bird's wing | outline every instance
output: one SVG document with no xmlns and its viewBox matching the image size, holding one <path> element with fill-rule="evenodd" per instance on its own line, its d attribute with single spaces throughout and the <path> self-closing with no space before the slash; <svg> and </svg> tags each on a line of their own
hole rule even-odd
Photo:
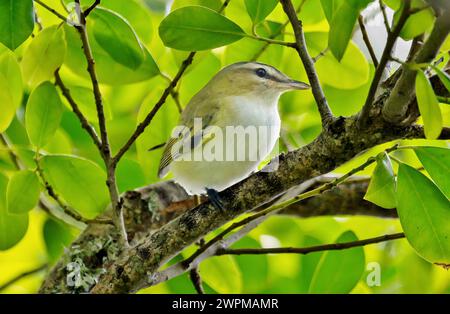
<svg viewBox="0 0 450 314">
<path fill-rule="evenodd" d="M 194 107 L 195 103 L 191 102 L 185 110 L 191 111 L 192 118 L 188 119 L 186 114 L 182 115 L 180 124 L 188 127 L 176 138 L 170 138 L 165 146 L 159 166 L 158 175 L 161 178 L 165 176 L 168 172 L 172 161 L 183 155 L 180 153 L 173 153 L 174 146 L 177 145 L 175 152 L 179 151 L 179 148 L 184 147 L 185 144 L 190 143 L 191 150 L 198 146 L 200 144 L 204 145 L 205 144 L 212 139 L 211 134 L 206 134 L 205 129 L 211 125 L 215 125 L 215 120 L 217 117 L 219 107 L 216 102 L 210 101 L 208 106 L 203 105 Z M 196 134 L 192 134 L 194 126 L 194 118 L 202 118 L 202 130 Z"/>
</svg>

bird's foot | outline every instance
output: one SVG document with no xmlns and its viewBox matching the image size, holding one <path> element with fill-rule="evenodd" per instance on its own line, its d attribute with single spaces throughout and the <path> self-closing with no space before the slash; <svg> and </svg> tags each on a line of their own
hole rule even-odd
<svg viewBox="0 0 450 314">
<path fill-rule="evenodd" d="M 219 195 L 219 193 L 217 190 L 208 188 L 205 188 L 208 198 L 216 209 L 218 209 L 222 211 L 225 211 L 225 207 L 224 207 Z"/>
</svg>

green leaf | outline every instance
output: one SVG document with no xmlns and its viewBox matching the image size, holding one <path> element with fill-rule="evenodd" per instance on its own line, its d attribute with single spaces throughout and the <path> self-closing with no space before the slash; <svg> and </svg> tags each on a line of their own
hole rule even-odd
<svg viewBox="0 0 450 314">
<path fill-rule="evenodd" d="M 22 62 L 22 70 L 24 79 L 30 86 L 35 86 L 46 80 L 50 80 L 53 78 L 55 70 L 59 68 L 63 63 L 66 51 L 66 43 L 62 27 L 52 26 L 41 31 L 31 42 L 25 51 Z"/>
<path fill-rule="evenodd" d="M 333 18 L 331 22 L 329 34 L 329 46 L 331 51 L 338 61 L 341 61 L 352 37 L 354 27 L 356 22 L 359 15 L 359 10 L 358 10 L 350 4 L 345 1 L 339 8 Z"/>
<path fill-rule="evenodd" d="M 109 202 L 108 192 L 105 184 L 106 176 L 105 172 L 96 164 L 88 160 L 77 157 L 58 155 L 52 156 L 44 156 L 41 162 L 45 177 L 60 196 L 73 208 L 86 218 L 94 218 L 100 213 L 104 211 Z"/>
<path fill-rule="evenodd" d="M 136 161 L 129 159 L 124 158 L 118 165 L 116 173 L 117 178 L 117 182 L 118 188 L 120 193 L 127 191 L 132 190 L 145 185 L 146 183 L 146 179 L 142 169 L 140 165 Z"/>
<path fill-rule="evenodd" d="M 397 199 L 398 200 L 397 209 L 402 227 L 409 242 L 419 255 L 425 259 L 433 263 L 437 263 L 450 264 L 450 243 L 449 239 L 450 235 L 450 205 L 448 200 L 433 183 L 433 182 L 420 172 L 405 164 L 399 166 L 398 178 Z"/>
<path fill-rule="evenodd" d="M 405 40 L 411 40 L 420 35 L 430 30 L 433 26 L 435 18 L 432 9 L 428 8 L 420 11 L 410 16 L 407 20 L 400 33 L 400 37 Z M 412 9 L 425 7 L 428 4 L 423 1 L 419 0 L 413 0 L 411 6 Z M 393 21 L 394 25 L 397 23 L 400 17 L 402 10 L 397 10 L 394 15 Z M 402 4 L 398 4 L 395 6 L 402 6 Z"/>
<path fill-rule="evenodd" d="M 436 66 L 432 66 L 432 67 L 435 71 L 441 81 L 448 91 L 450 92 L 450 75 L 443 71 L 437 67 Z"/>
<path fill-rule="evenodd" d="M 43 233 L 45 244 L 49 258 L 52 263 L 56 262 L 63 253 L 64 249 L 68 247 L 74 238 L 69 227 L 63 224 L 52 219 L 47 219 L 44 224 Z"/>
<path fill-rule="evenodd" d="M 414 149 L 417 156 L 433 180 L 436 184 L 441 190 L 447 198 L 450 198 L 450 149 L 446 148 L 436 147 L 419 147 Z"/>
<path fill-rule="evenodd" d="M 169 14 L 161 23 L 159 29 L 159 34 L 166 47 L 174 48 L 179 50 L 194 51 L 211 49 L 223 46 L 229 44 L 238 40 L 245 36 L 244 31 L 236 24 L 222 15 L 210 9 L 203 7 L 190 6 L 178 9 Z"/>
<path fill-rule="evenodd" d="M 8 81 L 2 73 L 0 73 L 0 112 L 1 110 L 0 119 L 0 133 L 5 131 L 9 126 L 13 120 L 15 115 L 15 108 L 14 101 L 9 88 L 10 88 Z"/>
<path fill-rule="evenodd" d="M 0 3 L 0 42 L 12 50 L 16 49 L 19 46 L 31 35 L 34 27 L 34 21 L 33 0 L 2 0 Z"/>
<path fill-rule="evenodd" d="M 173 11 L 179 8 L 187 6 L 200 6 L 209 8 L 215 11 L 219 11 L 222 6 L 222 4 L 221 0 L 174 0 L 171 9 Z"/>
<path fill-rule="evenodd" d="M 436 139 L 440 134 L 443 126 L 443 122 L 438 100 L 437 99 L 431 84 L 426 76 L 422 71 L 418 71 L 416 77 L 416 94 L 419 110 L 421 114 L 423 120 L 426 138 L 429 139 Z"/>
<path fill-rule="evenodd" d="M 0 251 L 6 250 L 16 245 L 24 236 L 28 228 L 28 214 L 12 214 L 8 213 L 7 208 L 6 191 L 7 193 L 8 178 L 1 173 L 0 174 Z"/>
<path fill-rule="evenodd" d="M 206 283 L 213 289 L 219 293 L 223 294 L 230 293 L 239 293 L 242 288 L 242 279 L 240 270 L 236 262 L 232 256 L 221 256 L 219 257 L 212 257 L 207 259 L 201 263 L 199 269 L 202 280 Z"/>
<path fill-rule="evenodd" d="M 138 68 L 144 60 L 144 52 L 139 40 L 135 32 L 127 21 L 111 10 L 101 8 L 97 8 L 91 13 L 91 17 L 93 24 L 93 32 L 96 40 L 103 49 L 110 55 L 112 59 L 121 64 L 134 70 Z"/>
<path fill-rule="evenodd" d="M 382 159 L 379 159 L 372 175 L 370 183 L 364 198 L 365 199 L 381 207 L 386 208 L 396 208 L 396 199 L 395 194 L 396 186 L 395 177 L 391 162 L 389 156 L 385 153 Z"/>
<path fill-rule="evenodd" d="M 331 23 L 332 20 L 335 12 L 336 12 L 342 2 L 342 0 L 320 0 L 324 13 L 329 23 Z"/>
<path fill-rule="evenodd" d="M 62 112 L 62 103 L 58 93 L 54 85 L 49 82 L 44 82 L 35 89 L 31 94 L 28 100 L 26 109 L 25 118 L 26 129 L 31 143 L 39 148 L 43 147 L 52 137 L 58 128 L 61 120 Z"/>
<path fill-rule="evenodd" d="M 20 107 L 23 96 L 23 88 L 22 75 L 21 71 L 20 66 L 13 52 L 7 51 L 0 54 L 0 72 L 7 80 L 9 87 L 8 89 L 11 95 L 14 106 L 17 110 Z"/>
<path fill-rule="evenodd" d="M 96 62 L 96 66 L 99 82 L 103 84 L 114 85 L 122 85 L 140 82 L 151 79 L 159 73 L 158 67 L 149 51 L 144 46 L 144 60 L 137 70 L 133 70 L 115 61 L 97 42 L 93 33 L 93 22 L 88 18 L 88 33 L 93 55 Z M 81 48 L 82 44 L 79 36 L 74 28 L 68 25 L 64 25 L 64 30 L 68 45 L 67 56 L 65 63 L 73 72 L 82 77 L 89 79 L 86 69 L 87 65 L 86 59 Z"/>
<path fill-rule="evenodd" d="M 360 279 L 365 269 L 365 260 L 364 249 L 361 247 L 357 247 L 338 251 L 327 251 L 322 255 L 313 275 L 308 293 L 349 293 L 356 285 Z M 356 235 L 351 231 L 346 231 L 337 238 L 336 243 L 341 243 L 357 241 L 358 239 Z"/>
<path fill-rule="evenodd" d="M 7 202 L 8 212 L 11 214 L 21 214 L 26 213 L 34 208 L 37 204 L 39 199 L 40 187 L 39 180 L 35 172 L 28 170 L 21 171 L 15 172 L 9 181 L 7 189 Z"/>
<path fill-rule="evenodd" d="M 274 10 L 278 3 L 278 0 L 245 0 L 245 5 L 248 13 L 252 20 L 253 24 L 257 24 L 261 22 Z"/>
<path fill-rule="evenodd" d="M 353 42 L 350 42 L 340 63 L 333 54 L 327 53 L 316 62 L 316 69 L 320 79 L 323 83 L 339 89 L 354 89 L 363 85 L 369 80 L 370 70 L 369 64 L 363 53 L 361 51 Z M 308 46 L 311 48 L 311 54 L 317 55 L 327 47 L 327 33 L 306 33 L 305 35 Z"/>
</svg>

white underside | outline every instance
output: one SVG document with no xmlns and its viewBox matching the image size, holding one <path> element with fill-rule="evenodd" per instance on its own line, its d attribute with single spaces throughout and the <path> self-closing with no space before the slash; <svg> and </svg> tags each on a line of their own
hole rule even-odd
<svg viewBox="0 0 450 314">
<path fill-rule="evenodd" d="M 214 190 L 221 191 L 247 177 L 256 170 L 258 166 L 271 152 L 277 142 L 280 131 L 280 119 L 277 107 L 277 103 L 278 99 L 274 99 L 273 105 L 241 103 L 249 100 L 236 97 L 226 105 L 226 107 L 219 120 L 222 125 L 217 125 L 226 135 L 225 126 L 248 126 L 265 127 L 270 132 L 261 132 L 257 138 L 258 144 L 258 154 L 256 157 L 254 150 L 249 150 L 247 141 L 245 144 L 247 153 L 242 161 L 232 160 L 226 160 L 226 145 L 224 146 L 223 161 L 214 160 L 210 161 L 203 160 L 199 161 L 178 159 L 172 162 L 171 166 L 171 170 L 174 175 L 175 181 L 184 187 L 189 194 L 200 194 L 205 193 L 205 188 L 216 189 Z M 251 146 L 255 147 L 254 142 Z"/>
</svg>

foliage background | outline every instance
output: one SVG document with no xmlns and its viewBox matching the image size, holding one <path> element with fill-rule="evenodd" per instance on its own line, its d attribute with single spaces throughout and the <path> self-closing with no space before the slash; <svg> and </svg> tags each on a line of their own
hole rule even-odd
<svg viewBox="0 0 450 314">
<path fill-rule="evenodd" d="M 211 258 L 201 264 L 200 271 L 208 292 L 231 293 L 307 293 L 318 261 L 322 253 L 314 253 L 306 256 L 291 255 L 229 256 Z M 450 293 L 450 273 L 425 261 L 415 253 L 405 239 L 363 247 L 365 262 L 361 265 L 365 269 L 362 276 L 353 281 L 348 269 L 336 269 L 335 276 L 342 276 L 343 286 L 336 288 L 335 292 L 370 293 Z M 369 217 L 329 217 L 302 219 L 287 217 L 273 217 L 233 247 L 290 246 L 299 247 L 334 242 L 343 231 L 351 230 L 361 239 L 402 230 L 398 220 Z M 101 84 L 101 88 L 107 108 L 108 126 L 112 150 L 117 151 L 150 109 L 167 84 L 166 78 L 148 70 L 144 79 L 132 84 L 123 85 L 121 81 L 129 79 L 126 75 L 117 75 L 112 71 L 103 77 L 114 85 Z M 62 245 L 70 243 L 80 231 L 56 221 L 38 208 L 29 212 L 28 230 L 22 240 L 12 248 L 0 252 L 0 285 L 26 271 L 55 261 L 62 251 Z M 340 64 L 328 51 L 315 65 L 334 114 L 346 116 L 359 112 L 363 104 L 375 69 L 356 44 L 351 43 Z M 150 126 L 119 164 L 117 175 L 120 192 L 157 182 L 156 171 L 161 151 L 147 152 L 148 148 L 165 141 L 176 122 L 179 113 L 174 98 L 169 98 Z M 103 0 L 102 4 L 123 15 L 135 29 L 144 46 L 150 51 L 160 70 L 169 77 L 173 77 L 187 53 L 166 48 L 158 35 L 158 27 L 167 12 L 164 1 L 116 0 Z M 264 44 L 248 37 L 227 46 L 201 52 L 181 82 L 181 87 L 177 90 L 182 107 L 222 67 L 233 62 L 251 59 Z M 285 142 L 296 149 L 310 142 L 320 133 L 321 124 L 311 92 L 286 94 L 282 97 L 279 108 L 282 116 Z M 48 153 L 76 155 L 90 160 L 104 168 L 101 158 L 68 106 L 64 106 L 61 123 L 50 142 L 42 150 Z M 319 0 L 306 0 L 299 17 L 303 21 L 310 52 L 314 57 L 326 48 L 329 26 Z M 84 67 L 75 63 L 77 47 L 67 24 L 64 28 L 67 47 L 61 73 L 67 86 L 81 90 L 79 97 L 87 116 L 92 118 L 93 100 L 82 97 L 92 88 L 85 76 L 76 75 L 84 71 Z M 25 104 L 35 84 L 24 77 L 24 99 L 12 123 L 5 133 L 22 159 L 32 167 L 33 152 L 24 124 Z M 258 60 L 275 66 L 292 77 L 308 81 L 298 56 L 292 49 L 271 44 L 260 56 Z M 141 292 L 145 293 L 195 293 L 187 274 Z M 250 34 L 252 29 L 252 19 L 247 15 L 244 0 L 231 1 L 225 15 Z M 1 293 L 36 293 L 45 273 L 41 272 L 24 278 Z M 287 21 L 281 7 L 277 5 L 275 9 L 258 28 L 258 32 L 268 37 L 274 29 Z M 369 287 L 365 280 L 369 272 L 365 267 L 370 262 L 380 263 L 381 271 L 381 287 Z M 334 172 L 344 173 L 390 145 L 385 145 L 365 153 Z M 222 5 L 219 0 L 175 0 L 172 9 L 188 5 L 198 4 L 217 9 Z M 37 13 L 44 27 L 61 24 L 59 19 L 36 4 Z M 9 176 L 15 170 L 4 147 L 0 152 L 0 172 Z M 413 154 L 401 151 L 395 155 L 415 167 L 420 164 Z M 13 53 L 20 62 L 27 48 L 34 39 L 30 38 Z M 419 140 L 402 143 L 409 144 L 446 146 L 443 142 Z M 59 0 L 46 0 L 47 4 L 62 14 L 66 14 Z M 331 262 L 338 266 L 343 254 L 355 254 L 355 249 L 333 255 Z M 104 62 L 104 69 L 114 69 L 113 59 L 99 56 L 97 61 Z M 450 118 L 448 105 L 441 105 L 445 125 L 449 125 Z M 289 30 L 277 38 L 293 39 Z M 187 256 L 194 250 L 189 247 L 182 255 Z M 370 175 L 374 167 L 369 167 L 363 174 Z M 287 149 L 285 143 L 279 143 L 283 151 Z M 0 45 L 0 55 L 7 50 Z M 449 40 L 443 50 L 449 49 Z M 301 1 L 293 1 L 298 6 Z"/>
</svg>

